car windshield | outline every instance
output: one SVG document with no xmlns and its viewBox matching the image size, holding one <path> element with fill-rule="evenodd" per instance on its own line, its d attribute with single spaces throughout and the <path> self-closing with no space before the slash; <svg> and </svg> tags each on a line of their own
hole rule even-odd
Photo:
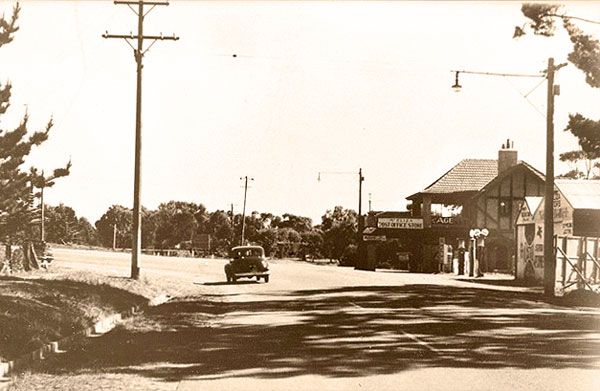
<svg viewBox="0 0 600 391">
<path fill-rule="evenodd" d="M 234 257 L 237 258 L 255 257 L 259 257 L 263 256 L 263 250 L 260 248 L 241 248 L 243 249 L 238 249 L 234 250 Z"/>
</svg>

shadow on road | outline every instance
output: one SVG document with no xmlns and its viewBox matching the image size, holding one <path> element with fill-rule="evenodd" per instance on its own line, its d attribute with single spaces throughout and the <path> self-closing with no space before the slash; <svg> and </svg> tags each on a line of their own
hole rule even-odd
<svg viewBox="0 0 600 391">
<path fill-rule="evenodd" d="M 197 284 L 208 286 L 212 286 L 233 285 L 241 285 L 256 284 L 260 283 L 258 281 L 250 280 L 243 280 L 245 281 L 227 282 L 226 281 L 208 282 L 199 283 Z"/>
<path fill-rule="evenodd" d="M 322 290 L 293 291 L 286 296 L 263 301 L 222 303 L 199 297 L 188 297 L 162 305 L 106 335 L 92 340 L 88 346 L 58 358 L 46 370 L 53 373 L 73 374 L 82 371 L 96 373 L 130 373 L 171 381 L 201 377 L 205 379 L 240 376 L 271 378 L 311 374 L 336 377 L 388 374 L 425 367 L 502 368 L 596 368 L 600 350 L 598 338 L 589 336 L 599 331 L 600 323 L 597 316 L 545 303 L 532 294 L 432 285 L 409 285 L 396 287 L 358 287 Z"/>
<path fill-rule="evenodd" d="M 459 281 L 496 286 L 517 287 L 528 287 L 533 289 L 538 288 L 539 292 L 543 291 L 542 285 L 532 285 L 527 282 L 523 280 L 516 280 L 513 278 L 500 278 L 502 279 L 494 278 L 488 278 L 484 277 L 478 278 L 469 278 L 455 278 Z"/>
</svg>

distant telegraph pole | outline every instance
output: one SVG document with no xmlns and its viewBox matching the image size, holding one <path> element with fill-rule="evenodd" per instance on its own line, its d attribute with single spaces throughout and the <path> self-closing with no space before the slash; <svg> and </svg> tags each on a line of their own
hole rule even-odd
<svg viewBox="0 0 600 391">
<path fill-rule="evenodd" d="M 141 159 L 142 137 L 141 131 L 142 85 L 142 70 L 143 66 L 142 62 L 144 54 L 152 47 L 157 40 L 178 40 L 179 38 L 174 35 L 170 36 L 156 35 L 144 35 L 143 30 L 144 17 L 158 5 L 167 6 L 169 1 L 131 0 L 117 1 L 113 4 L 122 5 L 127 5 L 138 17 L 138 31 L 137 35 L 129 34 L 103 34 L 103 38 L 115 38 L 124 39 L 127 44 L 133 49 L 137 68 L 136 111 L 135 146 L 134 183 L 134 193 L 132 227 L 132 251 L 131 278 L 135 279 L 139 279 L 139 271 L 138 262 L 141 249 Z M 149 40 L 153 42 L 145 49 L 143 48 L 144 40 Z M 133 46 L 130 41 L 137 40 L 137 48 Z M 148 10 L 144 10 L 145 5 L 151 6 Z M 137 5 L 137 10 L 132 6 Z"/>
<path fill-rule="evenodd" d="M 356 267 L 357 269 L 368 270 L 374 270 L 374 267 L 372 268 L 364 264 L 363 255 L 362 257 L 363 249 L 363 230 L 362 201 L 362 183 L 365 179 L 362 173 L 362 168 L 359 168 L 358 175 L 358 210 L 357 233 L 357 240 L 358 254 L 359 258 Z M 320 182 L 322 174 L 347 174 L 356 175 L 356 172 L 334 171 L 323 171 L 318 173 L 318 178 L 316 179 Z M 370 200 L 369 203 L 370 206 Z"/>
<path fill-rule="evenodd" d="M 115 223 L 114 225 L 113 223 L 113 239 L 112 250 L 114 251 L 116 248 L 117 229 L 117 228 Z"/>
<path fill-rule="evenodd" d="M 243 209 L 242 218 L 241 237 L 241 241 L 240 245 L 244 245 L 245 224 L 245 217 L 246 203 L 248 184 L 248 180 L 255 180 L 252 178 L 247 177 L 249 176 L 245 176 L 240 178 L 240 180 L 244 180 L 245 181 L 244 188 L 244 196 Z"/>
</svg>

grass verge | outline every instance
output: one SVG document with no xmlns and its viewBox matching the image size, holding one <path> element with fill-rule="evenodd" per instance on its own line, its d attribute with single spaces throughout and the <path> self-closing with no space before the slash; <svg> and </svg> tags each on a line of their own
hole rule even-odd
<svg viewBox="0 0 600 391">
<path fill-rule="evenodd" d="M 146 279 L 132 280 L 121 277 L 113 277 L 87 272 L 74 271 L 67 269 L 53 268 L 48 273 L 44 271 L 0 277 L 0 360 L 5 361 L 13 360 L 36 349 L 49 342 L 56 341 L 89 327 L 103 317 L 129 310 L 134 306 L 143 306 L 152 298 L 160 294 L 172 292 L 177 286 L 176 282 Z"/>
</svg>

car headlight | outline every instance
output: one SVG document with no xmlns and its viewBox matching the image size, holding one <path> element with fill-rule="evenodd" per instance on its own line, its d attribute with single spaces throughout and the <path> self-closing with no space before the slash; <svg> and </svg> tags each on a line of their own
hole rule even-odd
<svg viewBox="0 0 600 391">
<path fill-rule="evenodd" d="M 268 268 L 268 264 L 266 260 L 262 260 L 261 263 L 261 264 L 264 268 Z"/>
</svg>

